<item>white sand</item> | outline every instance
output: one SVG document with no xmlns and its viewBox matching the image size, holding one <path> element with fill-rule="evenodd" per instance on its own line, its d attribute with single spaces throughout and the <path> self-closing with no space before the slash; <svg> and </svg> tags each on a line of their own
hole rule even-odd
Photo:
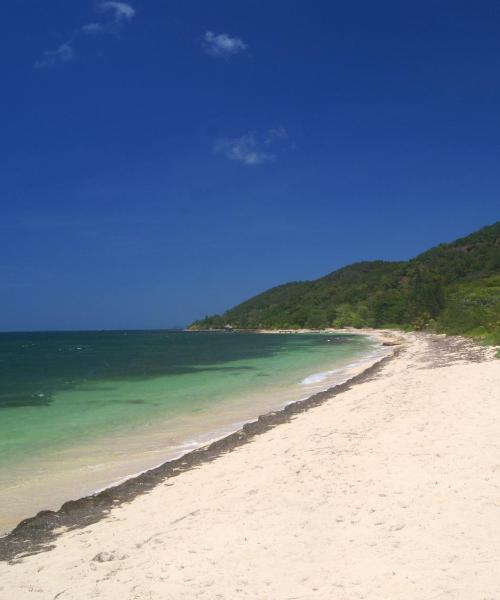
<svg viewBox="0 0 500 600">
<path fill-rule="evenodd" d="M 459 356 L 448 356 L 431 336 L 406 335 L 407 347 L 379 375 L 263 434 L 213 462 L 184 473 L 119 508 L 97 524 L 60 535 L 54 549 L 11 564 L 0 564 L 0 598 L 4 600 L 43 599 L 51 600 L 88 599 L 261 599 L 388 600 L 415 599 L 498 600 L 500 596 L 500 360 L 474 362 Z"/>
</svg>

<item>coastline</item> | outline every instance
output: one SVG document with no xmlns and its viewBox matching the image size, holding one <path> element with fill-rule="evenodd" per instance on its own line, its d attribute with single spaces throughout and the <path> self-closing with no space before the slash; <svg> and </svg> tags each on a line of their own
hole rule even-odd
<svg viewBox="0 0 500 600">
<path fill-rule="evenodd" d="M 10 460 L 4 454 L 0 472 L 0 504 L 3 508 L 0 515 L 0 537 L 4 536 L 22 521 L 44 510 L 57 511 L 65 502 L 93 495 L 238 430 L 246 423 L 265 413 L 283 408 L 287 403 L 305 398 L 345 380 L 345 368 L 385 350 L 366 336 L 350 336 L 334 344 L 327 344 L 331 334 L 307 336 L 310 340 L 299 341 L 301 336 L 272 336 L 240 335 L 219 335 L 215 334 L 214 344 L 236 349 L 236 355 L 228 351 L 231 361 L 221 370 L 214 368 L 213 372 L 201 370 L 193 376 L 160 377 L 136 384 L 105 382 L 89 395 L 89 409 L 96 407 L 95 427 L 85 427 L 92 420 L 86 410 L 87 392 L 57 395 L 43 414 L 35 432 L 65 432 L 65 424 L 76 430 L 76 437 L 70 438 L 62 433 L 60 446 L 36 452 L 28 445 L 17 443 L 18 460 Z M 238 360 L 237 350 L 244 345 L 257 348 L 274 348 L 276 352 L 262 360 Z M 8 446 L 10 423 L 15 427 L 16 411 L 9 411 L 3 422 L 2 448 Z M 204 335 L 200 342 L 181 333 L 180 344 L 196 348 L 212 344 L 211 335 Z M 107 410 L 123 407 L 123 415 L 132 413 L 135 417 L 111 422 Z M 83 422 L 78 426 L 77 413 L 69 414 L 65 408 L 74 402 L 82 406 Z M 103 414 L 109 426 L 98 430 Z M 102 409 L 99 387 L 105 388 Z M 29 421 L 22 427 L 29 432 Z M 78 429 L 85 433 L 80 438 Z"/>
<path fill-rule="evenodd" d="M 52 529 L 44 532 L 28 526 L 18 532 L 17 547 L 10 546 L 11 562 L 0 562 L 0 593 L 17 599 L 68 600 L 130 598 L 274 598 L 278 600 L 383 599 L 422 600 L 435 597 L 495 599 L 500 593 L 497 557 L 500 551 L 499 481 L 500 421 L 498 413 L 500 365 L 492 350 L 460 338 L 413 333 L 403 334 L 404 344 L 394 347 L 395 353 L 334 390 L 268 415 L 204 449 L 172 463 L 161 481 L 146 473 L 140 480 L 143 491 L 115 503 L 109 494 L 102 495 L 93 513 L 77 503 L 67 507 Z M 24 550 L 35 554 L 14 557 L 24 544 Z"/>
<path fill-rule="evenodd" d="M 351 374 L 343 381 L 307 397 L 292 401 L 277 409 L 260 415 L 254 420 L 238 424 L 220 437 L 216 437 L 177 457 L 164 461 L 157 465 L 126 476 L 116 482 L 80 498 L 64 502 L 58 510 L 43 510 L 21 521 L 11 530 L 0 536 L 0 561 L 10 561 L 18 556 L 42 551 L 57 538 L 61 531 L 87 526 L 103 518 L 115 507 L 132 500 L 139 495 L 147 492 L 165 479 L 176 476 L 185 471 L 215 459 L 222 454 L 250 441 L 253 437 L 289 420 L 293 415 L 307 410 L 346 390 L 370 376 L 397 353 L 397 347 L 391 354 L 362 361 L 362 368 L 351 368 Z M 255 330 L 257 334 L 289 333 L 293 334 L 316 333 L 338 333 L 362 335 L 374 339 L 382 345 L 399 346 L 404 342 L 398 332 L 388 332 L 377 330 L 314 330 L 304 329 L 281 331 Z"/>
</svg>

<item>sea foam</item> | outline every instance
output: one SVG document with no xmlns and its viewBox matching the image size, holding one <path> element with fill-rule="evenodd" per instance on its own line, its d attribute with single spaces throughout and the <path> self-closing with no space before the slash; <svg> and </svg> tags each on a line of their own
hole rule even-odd
<svg viewBox="0 0 500 600">
<path fill-rule="evenodd" d="M 300 383 L 303 385 L 311 385 L 323 382 L 326 379 L 331 375 L 332 375 L 339 371 L 337 368 L 333 370 L 315 373 L 312 374 L 303 379 Z"/>
</svg>

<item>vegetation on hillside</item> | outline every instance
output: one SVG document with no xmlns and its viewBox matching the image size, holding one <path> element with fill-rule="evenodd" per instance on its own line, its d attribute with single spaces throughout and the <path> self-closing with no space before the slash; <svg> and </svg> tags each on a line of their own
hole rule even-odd
<svg viewBox="0 0 500 600">
<path fill-rule="evenodd" d="M 490 343 L 500 344 L 500 221 L 450 244 L 442 244 L 423 253 L 410 261 L 398 262 L 370 261 L 352 264 L 314 281 L 288 283 L 271 289 L 250 299 L 220 315 L 211 316 L 192 324 L 190 329 L 204 329 L 230 327 L 248 329 L 266 328 L 273 329 L 341 327 L 391 327 L 407 329 L 429 329 L 434 331 L 479 337 Z"/>
</svg>

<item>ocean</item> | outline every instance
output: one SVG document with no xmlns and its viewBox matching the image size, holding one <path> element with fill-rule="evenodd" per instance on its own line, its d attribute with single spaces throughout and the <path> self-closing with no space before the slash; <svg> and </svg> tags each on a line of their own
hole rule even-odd
<svg viewBox="0 0 500 600">
<path fill-rule="evenodd" d="M 115 331 L 109 332 L 0 333 L 0 533 L 4 533 L 24 519 L 43 509 L 57 509 L 64 501 L 93 493 L 235 430 L 243 423 L 271 410 L 275 410 L 346 379 L 351 369 L 384 354 L 385 350 L 369 336 L 344 334 L 265 334 L 216 332 L 144 331 Z"/>
</svg>

